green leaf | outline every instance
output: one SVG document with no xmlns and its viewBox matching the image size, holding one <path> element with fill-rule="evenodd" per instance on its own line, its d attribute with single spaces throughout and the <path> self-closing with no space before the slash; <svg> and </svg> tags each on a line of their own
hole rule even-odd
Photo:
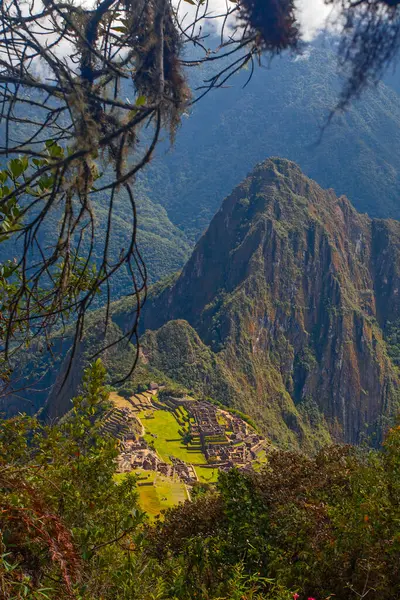
<svg viewBox="0 0 400 600">
<path fill-rule="evenodd" d="M 47 151 L 51 158 L 62 158 L 64 155 L 64 149 L 58 144 L 53 141 L 47 141 L 46 143 Z"/>
<path fill-rule="evenodd" d="M 2 198 L 10 194 L 11 191 L 9 187 L 4 185 L 1 189 L 0 187 L 0 198 Z"/>
<path fill-rule="evenodd" d="M 28 168 L 29 166 L 29 160 L 28 156 L 24 155 L 26 156 L 21 157 L 20 160 L 21 163 L 22 165 L 24 173 Z"/>
<path fill-rule="evenodd" d="M 51 188 L 53 184 L 54 180 L 53 176 L 46 174 L 44 174 L 38 181 L 38 185 L 42 192 L 43 191 L 47 189 L 51 189 Z"/>
<path fill-rule="evenodd" d="M 145 105 L 147 100 L 145 96 L 143 94 L 136 99 L 135 105 L 137 106 L 141 106 Z"/>
<path fill-rule="evenodd" d="M 33 158 L 35 159 L 32 159 L 33 164 L 38 167 L 44 166 L 44 165 L 48 164 L 48 160 L 46 159 L 39 159 Z"/>
<path fill-rule="evenodd" d="M 16 158 L 9 161 L 8 166 L 9 171 L 14 179 L 18 178 L 24 171 L 24 166 L 21 160 L 17 158 Z"/>
</svg>

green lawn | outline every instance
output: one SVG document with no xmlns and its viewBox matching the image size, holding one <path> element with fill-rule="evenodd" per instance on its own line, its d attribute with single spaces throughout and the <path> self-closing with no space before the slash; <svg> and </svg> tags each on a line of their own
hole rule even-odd
<svg viewBox="0 0 400 600">
<path fill-rule="evenodd" d="M 150 471 L 137 470 L 136 472 L 139 476 L 138 485 L 137 489 L 139 494 L 139 502 L 141 507 L 149 516 L 153 518 L 163 510 L 171 507 L 185 501 L 188 497 L 184 484 L 177 479 L 165 477 L 160 474 Z M 116 474 L 116 479 L 120 481 L 126 474 Z M 143 485 L 143 483 L 152 483 L 152 485 Z"/>
<path fill-rule="evenodd" d="M 157 515 L 163 510 L 176 505 L 181 502 L 183 502 L 188 498 L 184 484 L 178 480 L 174 480 L 157 474 L 152 486 L 139 486 L 138 488 L 140 505 L 144 511 L 153 517 Z"/>
<path fill-rule="evenodd" d="M 256 456 L 257 456 L 256 460 L 252 463 L 254 470 L 259 471 L 268 463 L 268 455 L 265 449 L 259 451 Z"/>
<path fill-rule="evenodd" d="M 160 410 L 144 410 L 137 414 L 144 426 L 146 431 L 145 439 L 149 443 L 153 442 L 156 451 L 164 462 L 172 463 L 169 456 L 173 456 L 194 465 L 198 477 L 201 482 L 210 483 L 216 482 L 218 477 L 218 469 L 199 466 L 206 463 L 205 457 L 199 448 L 199 439 L 194 440 L 194 447 L 184 445 L 178 432 L 181 429 L 173 413 L 168 411 Z M 168 478 L 154 472 L 138 470 L 135 472 L 139 475 L 138 490 L 141 507 L 153 518 L 163 510 L 187 499 L 187 494 L 184 484 L 178 480 Z M 117 475 L 117 479 L 121 479 L 124 475 Z M 144 483 L 153 483 L 153 485 L 141 485 Z"/>
<path fill-rule="evenodd" d="M 131 402 L 121 396 L 116 392 L 111 392 L 109 398 L 117 408 L 127 408 L 131 411 L 133 410 L 133 406 Z"/>
<path fill-rule="evenodd" d="M 206 483 L 213 483 L 217 481 L 218 477 L 218 469 L 216 468 L 211 468 L 199 466 L 196 466 L 195 469 L 197 475 L 200 481 Z"/>
<path fill-rule="evenodd" d="M 188 448 L 182 444 L 178 429 L 182 429 L 171 412 L 160 410 L 155 410 L 151 412 L 146 410 L 142 412 L 138 415 L 145 428 L 146 432 L 145 438 L 147 442 L 154 442 L 154 446 L 157 452 L 165 462 L 171 463 L 169 456 L 171 455 L 192 464 L 204 464 L 206 460 L 203 453 L 196 448 L 192 450 L 190 444 Z M 151 413 L 153 418 L 149 417 Z M 157 436 L 155 439 L 153 435 Z"/>
<path fill-rule="evenodd" d="M 217 421 L 219 424 L 220 425 L 225 426 L 227 423 L 226 419 L 223 414 L 217 412 Z"/>
</svg>

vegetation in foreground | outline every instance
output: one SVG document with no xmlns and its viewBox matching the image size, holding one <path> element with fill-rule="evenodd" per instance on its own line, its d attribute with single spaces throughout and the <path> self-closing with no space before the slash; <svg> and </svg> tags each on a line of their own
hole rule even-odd
<svg viewBox="0 0 400 600">
<path fill-rule="evenodd" d="M 98 436 L 96 422 L 108 405 L 108 392 L 104 385 L 105 372 L 101 362 L 96 362 L 85 375 L 83 394 L 75 399 L 72 411 L 62 422 L 50 427 L 24 416 L 2 421 L 0 429 L 1 558 L 0 571 L 1 597 L 7 599 L 134 599 L 275 600 L 339 598 L 343 600 L 367 596 L 373 600 L 390 600 L 400 593 L 399 533 L 400 505 L 400 425 L 390 430 L 381 451 L 363 451 L 348 447 L 331 447 L 310 458 L 300 454 L 278 451 L 272 452 L 267 463 L 259 472 L 234 470 L 220 475 L 215 489 L 200 488 L 193 499 L 165 512 L 162 520 L 151 521 L 139 506 L 136 476 L 127 475 L 118 482 L 115 477 L 118 448 L 114 439 Z"/>
</svg>

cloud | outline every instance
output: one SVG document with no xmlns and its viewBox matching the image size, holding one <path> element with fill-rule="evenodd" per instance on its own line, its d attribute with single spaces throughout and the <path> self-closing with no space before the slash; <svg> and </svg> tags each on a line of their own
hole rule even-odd
<svg viewBox="0 0 400 600">
<path fill-rule="evenodd" d="M 328 25 L 329 18 L 332 14 L 332 7 L 325 4 L 324 0 L 298 0 L 297 5 L 298 15 L 302 34 L 305 41 L 310 41 L 322 30 Z M 228 0 L 209 0 L 208 4 L 204 4 L 207 8 L 209 19 L 201 23 L 202 27 L 210 28 L 215 31 L 219 31 L 224 21 L 223 16 L 218 19 L 218 15 L 223 15 L 226 13 L 227 7 L 234 7 Z M 185 24 L 190 24 L 193 20 L 196 13 L 196 7 L 187 2 L 179 2 L 179 11 L 181 16 L 185 18 Z M 232 19 L 232 26 L 234 23 L 234 19 Z M 176 0 L 176 5 L 178 5 L 178 0 Z"/>
<path fill-rule="evenodd" d="M 326 6 L 323 0 L 300 0 L 298 7 L 299 19 L 303 36 L 306 41 L 310 41 L 323 29 L 332 25 L 332 6 Z"/>
</svg>

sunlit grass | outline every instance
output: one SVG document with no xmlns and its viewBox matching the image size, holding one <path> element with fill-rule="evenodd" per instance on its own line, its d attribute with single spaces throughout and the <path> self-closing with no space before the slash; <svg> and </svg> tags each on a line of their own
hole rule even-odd
<svg viewBox="0 0 400 600">
<path fill-rule="evenodd" d="M 217 481 L 218 477 L 218 468 L 212 468 L 201 466 L 195 466 L 195 470 L 200 482 L 207 483 L 214 483 Z"/>
<path fill-rule="evenodd" d="M 182 437 L 178 431 L 182 429 L 171 412 L 161 410 L 147 411 L 139 412 L 139 417 L 144 426 L 146 431 L 145 440 L 149 443 L 153 442 L 156 451 L 163 461 L 171 463 L 170 456 L 183 460 L 188 463 L 197 464 L 203 464 L 207 462 L 204 455 L 196 446 L 192 450 L 190 443 L 187 448 L 182 442 Z"/>
<path fill-rule="evenodd" d="M 188 497 L 185 485 L 177 478 L 166 477 L 158 473 L 151 471 L 146 471 L 138 469 L 134 471 L 138 476 L 138 485 L 137 489 L 139 496 L 139 502 L 140 506 L 149 516 L 153 518 L 163 510 L 171 507 L 185 501 Z M 115 475 L 115 480 L 120 481 L 127 475 L 124 473 Z"/>
</svg>

